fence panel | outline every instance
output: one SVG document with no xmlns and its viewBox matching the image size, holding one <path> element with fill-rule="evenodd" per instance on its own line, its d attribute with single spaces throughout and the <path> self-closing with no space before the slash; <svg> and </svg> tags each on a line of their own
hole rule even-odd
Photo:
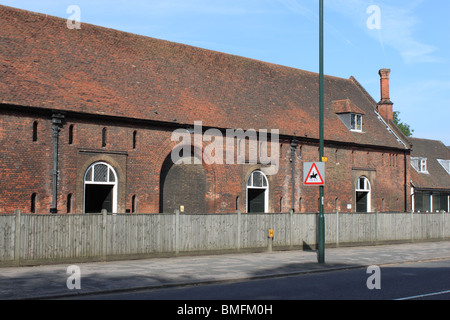
<svg viewBox="0 0 450 320">
<path fill-rule="evenodd" d="M 318 213 L 273 213 L 251 214 L 244 213 L 224 214 L 176 214 L 58 214 L 52 215 L 22 214 L 0 215 L 0 263 L 26 261 L 45 261 L 56 262 L 71 259 L 105 259 L 119 256 L 204 251 L 237 250 L 245 249 L 268 248 L 268 229 L 274 229 L 273 247 L 308 248 L 314 249 L 317 243 L 317 231 Z M 400 241 L 404 242 L 430 240 L 441 240 L 450 238 L 450 214 L 444 213 L 326 213 L 325 218 L 326 245 L 357 244 L 374 244 L 392 241 Z"/>
<path fill-rule="evenodd" d="M 16 219 L 15 215 L 7 215 L 1 214 L 0 217 L 0 261 L 14 260 L 15 248 L 15 223 Z"/>
</svg>

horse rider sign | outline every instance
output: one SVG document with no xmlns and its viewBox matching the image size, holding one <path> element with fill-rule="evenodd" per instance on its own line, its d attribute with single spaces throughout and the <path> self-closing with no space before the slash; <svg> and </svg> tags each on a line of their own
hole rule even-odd
<svg viewBox="0 0 450 320">
<path fill-rule="evenodd" d="M 303 181 L 305 186 L 323 186 L 325 183 L 325 163 L 323 162 L 308 162 L 303 164 Z"/>
</svg>

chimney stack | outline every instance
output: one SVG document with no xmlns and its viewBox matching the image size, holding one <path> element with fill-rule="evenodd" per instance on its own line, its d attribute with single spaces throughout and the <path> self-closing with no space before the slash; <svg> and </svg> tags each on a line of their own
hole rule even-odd
<svg viewBox="0 0 450 320">
<path fill-rule="evenodd" d="M 378 113 L 382 116 L 384 120 L 388 122 L 393 119 L 393 104 L 390 100 L 389 91 L 389 77 L 391 70 L 389 69 L 382 69 L 378 71 L 380 76 L 381 100 L 377 105 Z"/>
</svg>

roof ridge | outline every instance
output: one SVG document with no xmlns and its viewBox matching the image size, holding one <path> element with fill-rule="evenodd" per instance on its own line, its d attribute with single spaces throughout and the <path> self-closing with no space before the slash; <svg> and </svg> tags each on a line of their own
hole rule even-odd
<svg viewBox="0 0 450 320">
<path fill-rule="evenodd" d="M 357 88 L 361 90 L 364 95 L 369 101 L 371 104 L 372 102 L 375 107 L 377 103 L 376 101 L 367 91 L 354 76 L 351 76 L 348 80 L 355 84 Z"/>
</svg>

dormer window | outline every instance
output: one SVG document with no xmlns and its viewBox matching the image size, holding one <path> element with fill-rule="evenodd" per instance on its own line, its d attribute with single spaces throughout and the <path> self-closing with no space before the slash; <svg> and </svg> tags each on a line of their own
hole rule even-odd
<svg viewBox="0 0 450 320">
<path fill-rule="evenodd" d="M 350 131 L 354 132 L 358 132 L 363 133 L 362 121 L 363 122 L 364 111 L 357 106 L 348 99 L 344 100 L 339 100 L 333 101 L 333 107 L 334 111 L 342 122 Z"/>
<path fill-rule="evenodd" d="M 450 160 L 446 160 L 438 159 L 437 160 L 440 164 L 446 171 L 449 175 L 450 173 Z"/>
<path fill-rule="evenodd" d="M 427 160 L 425 157 L 424 159 L 420 159 L 420 165 L 419 169 L 420 169 L 419 171 L 424 173 L 427 172 Z"/>
<path fill-rule="evenodd" d="M 422 173 L 428 174 L 427 167 L 427 158 L 419 157 L 411 157 L 411 164 L 412 166 L 417 172 Z"/>
<path fill-rule="evenodd" d="M 360 114 L 352 114 L 350 115 L 351 119 L 351 130 L 353 131 L 362 132 L 362 115 Z"/>
</svg>

